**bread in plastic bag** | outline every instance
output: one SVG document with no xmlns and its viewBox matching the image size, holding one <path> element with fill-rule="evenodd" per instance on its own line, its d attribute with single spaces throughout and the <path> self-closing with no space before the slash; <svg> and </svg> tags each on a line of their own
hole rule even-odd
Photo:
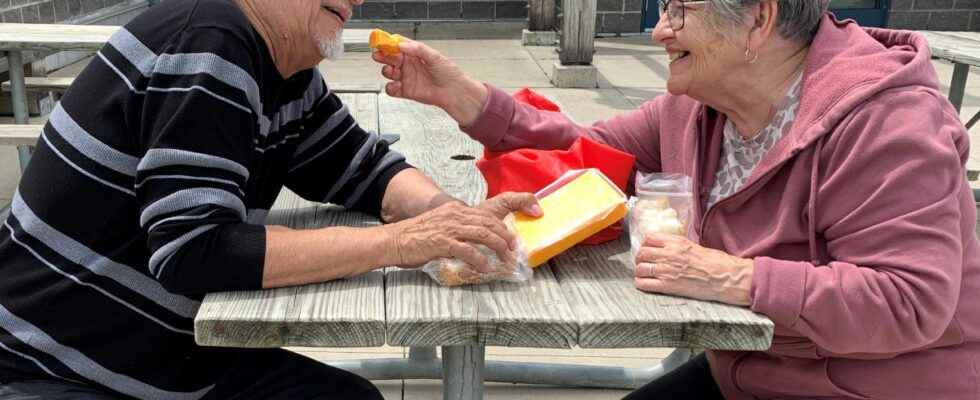
<svg viewBox="0 0 980 400">
<path fill-rule="evenodd" d="M 682 174 L 655 173 L 649 174 L 637 173 L 635 188 L 636 196 L 630 200 L 631 207 L 628 219 L 631 250 L 631 255 L 634 260 L 646 237 L 651 234 L 657 233 L 687 236 L 690 226 L 693 198 L 691 178 Z"/>
<path fill-rule="evenodd" d="M 533 278 L 533 270 L 529 267 L 527 252 L 518 240 L 518 247 L 512 252 L 513 260 L 508 262 L 499 259 L 495 251 L 483 245 L 476 245 L 477 249 L 489 259 L 489 265 L 494 269 L 490 272 L 480 272 L 460 259 L 443 258 L 431 261 L 423 266 L 422 270 L 438 283 L 445 286 L 454 286 L 486 283 L 496 281 L 525 282 Z M 504 220 L 505 224 L 511 232 L 514 232 L 514 217 L 511 213 Z"/>
</svg>

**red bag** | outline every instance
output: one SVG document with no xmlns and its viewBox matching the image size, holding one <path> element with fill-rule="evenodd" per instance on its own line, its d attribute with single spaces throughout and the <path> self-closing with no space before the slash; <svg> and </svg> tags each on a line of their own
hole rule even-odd
<svg viewBox="0 0 980 400">
<path fill-rule="evenodd" d="M 625 190 L 635 162 L 634 156 L 581 136 L 566 150 L 550 150 L 522 149 L 501 153 L 485 152 L 484 157 L 477 162 L 477 166 L 488 182 L 488 198 L 504 192 L 536 192 L 549 184 L 569 170 L 588 168 L 597 168 L 622 190 Z M 585 240 L 584 244 L 598 244 L 617 239 L 622 233 L 622 224 L 619 222 Z M 555 111 L 561 111 L 551 101 L 526 88 L 515 93 L 514 99 L 522 103 L 527 99 L 533 99 L 528 104 L 536 107 L 540 104 L 553 106 Z"/>
<path fill-rule="evenodd" d="M 525 87 L 515 92 L 512 96 L 516 101 L 530 105 L 540 110 L 553 111 L 560 111 L 560 108 L 554 103 L 530 89 Z"/>
</svg>

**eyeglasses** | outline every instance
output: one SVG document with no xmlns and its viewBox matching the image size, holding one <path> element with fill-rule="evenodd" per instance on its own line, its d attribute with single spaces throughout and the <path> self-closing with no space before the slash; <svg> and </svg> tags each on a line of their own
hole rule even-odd
<svg viewBox="0 0 980 400">
<path fill-rule="evenodd" d="M 685 10 L 688 5 L 705 3 L 708 1 L 693 1 L 671 0 L 659 0 L 661 12 L 662 15 L 666 14 L 668 17 L 668 21 L 672 30 L 677 31 L 683 29 L 685 22 Z"/>
</svg>

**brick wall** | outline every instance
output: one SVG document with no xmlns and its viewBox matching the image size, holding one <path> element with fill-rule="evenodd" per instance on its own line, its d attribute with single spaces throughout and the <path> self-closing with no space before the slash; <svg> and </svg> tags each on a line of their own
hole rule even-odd
<svg viewBox="0 0 980 400">
<path fill-rule="evenodd" d="M 519 1 L 508 0 L 498 1 L 463 0 L 450 1 L 371 0 L 355 8 L 353 16 L 354 21 L 423 21 L 427 20 L 472 21 L 503 21 L 526 20 L 528 15 L 527 0 Z M 597 10 L 596 27 L 597 33 L 642 32 L 642 0 L 597 0 Z"/>
<path fill-rule="evenodd" d="M 8 23 L 59 23 L 68 21 L 91 14 L 105 8 L 128 2 L 127 0 L 0 0 L 0 21 Z"/>
<path fill-rule="evenodd" d="M 980 30 L 980 0 L 892 0 L 889 18 L 889 27 L 901 29 L 936 30 L 971 30 L 975 31 Z"/>
<path fill-rule="evenodd" d="M 473 1 L 469 0 L 443 1 L 393 1 L 378 0 L 365 2 L 363 5 L 355 7 L 353 20 L 385 21 L 394 20 L 483 20 L 511 20 L 527 18 L 527 1 Z"/>
<path fill-rule="evenodd" d="M 596 33 L 616 33 L 639 32 L 643 32 L 642 21 L 642 0 L 597 0 Z"/>
</svg>

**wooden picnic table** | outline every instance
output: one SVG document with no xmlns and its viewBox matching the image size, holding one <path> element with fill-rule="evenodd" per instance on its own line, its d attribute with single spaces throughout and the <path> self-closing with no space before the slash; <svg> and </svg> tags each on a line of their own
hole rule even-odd
<svg viewBox="0 0 980 400">
<path fill-rule="evenodd" d="M 678 350 L 661 365 L 643 369 L 485 361 L 485 346 L 556 348 L 620 348 L 661 347 L 760 350 L 769 348 L 774 327 L 771 321 L 746 309 L 714 303 L 640 292 L 634 288 L 626 239 L 605 245 L 575 248 L 535 270 L 534 278 L 526 284 L 498 283 L 458 287 L 440 287 L 421 271 L 394 267 L 345 280 L 272 290 L 208 294 L 195 320 L 195 338 L 200 345 L 238 347 L 314 346 L 319 347 L 358 347 L 387 345 L 411 347 L 409 358 L 331 363 L 371 379 L 443 378 L 444 399 L 481 399 L 484 381 L 491 381 L 629 388 L 639 386 L 687 360 L 691 352 Z M 401 140 L 393 146 L 450 193 L 473 204 L 484 197 L 485 185 L 472 159 L 481 155 L 482 147 L 459 132 L 457 124 L 439 109 L 381 95 L 362 93 L 343 96 L 359 121 L 382 132 L 401 134 Z M 266 221 L 306 229 L 339 224 L 364 226 L 379 223 L 366 215 L 345 212 L 334 206 L 310 203 L 284 190 Z M 442 347 L 442 359 L 435 358 L 435 346 Z"/>
<path fill-rule="evenodd" d="M 13 66 L 23 66 L 23 51 L 51 52 L 71 50 L 95 52 L 101 48 L 121 26 L 45 24 L 0 23 L 0 51 L 7 57 L 10 76 L 10 87 L 15 124 L 28 124 L 29 120 L 24 70 Z M 346 29 L 343 35 L 346 51 L 367 51 L 370 30 L 365 29 Z M 25 168 L 30 158 L 31 150 L 29 146 L 18 146 L 21 171 Z"/>
<path fill-rule="evenodd" d="M 948 98 L 958 112 L 961 110 L 966 90 L 966 86 L 971 66 L 980 66 L 980 32 L 932 31 L 919 31 L 927 40 L 933 57 L 951 62 L 954 67 L 953 75 L 951 79 Z M 967 175 L 970 180 L 976 180 L 980 174 L 980 165 L 971 160 L 967 165 Z M 965 125 L 967 129 L 972 128 L 980 119 L 980 112 L 976 112 Z M 974 189 L 974 200 L 980 203 L 980 189 Z"/>
</svg>

